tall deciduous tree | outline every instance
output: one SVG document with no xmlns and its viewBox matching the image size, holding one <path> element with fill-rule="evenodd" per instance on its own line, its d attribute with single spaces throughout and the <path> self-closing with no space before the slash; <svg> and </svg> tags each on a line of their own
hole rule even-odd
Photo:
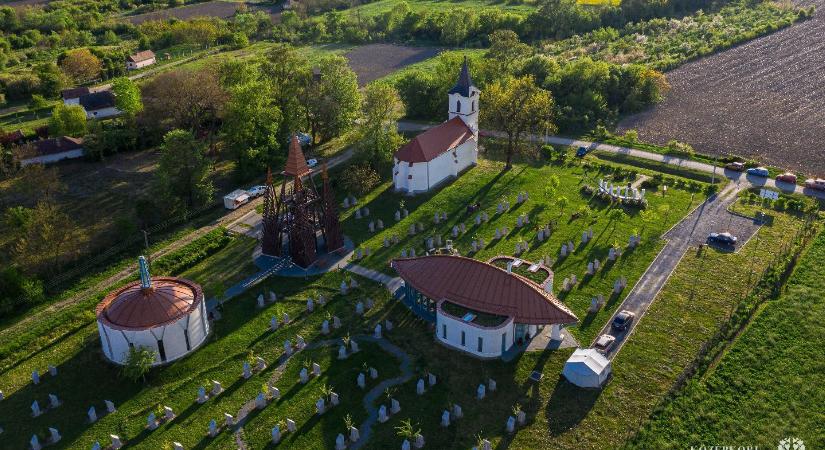
<svg viewBox="0 0 825 450">
<path fill-rule="evenodd" d="M 14 251 L 15 262 L 29 273 L 53 274 L 58 272 L 65 262 L 71 260 L 77 256 L 85 243 L 85 237 L 81 229 L 76 226 L 73 221 L 54 204 L 44 201 L 39 203 L 31 210 L 27 221 L 19 232 Z"/>
<path fill-rule="evenodd" d="M 362 108 L 362 120 L 357 147 L 359 157 L 370 164 L 376 169 L 381 170 L 392 161 L 392 156 L 401 144 L 402 139 L 397 130 L 397 122 L 404 114 L 404 105 L 396 89 L 389 84 L 380 82 L 368 84 L 365 90 Z"/>
<path fill-rule="evenodd" d="M 307 100 L 304 93 L 311 78 L 311 71 L 306 59 L 291 46 L 284 44 L 279 44 L 272 48 L 260 64 L 260 77 L 269 83 L 269 93 L 274 103 L 281 111 L 282 117 L 279 129 L 279 136 L 285 143 L 291 134 L 303 129 L 306 124 L 306 116 L 303 102 Z"/>
<path fill-rule="evenodd" d="M 77 83 L 84 83 L 95 79 L 100 76 L 102 68 L 102 63 L 100 59 L 89 51 L 89 49 L 84 48 L 70 51 L 65 54 L 59 64 L 62 71 L 73 80 Z"/>
<path fill-rule="evenodd" d="M 181 202 L 188 208 L 196 207 L 204 204 L 211 199 L 214 190 L 211 182 L 208 178 L 211 163 L 205 155 L 203 147 L 190 132 L 183 130 L 173 130 L 165 135 L 162 147 L 162 153 L 156 174 L 158 187 L 163 195 L 176 202 Z"/>
<path fill-rule="evenodd" d="M 217 128 L 218 123 L 228 96 L 221 84 L 215 71 L 207 69 L 179 69 L 160 74 L 143 86 L 142 94 L 144 106 L 141 120 L 151 127 L 162 133 L 177 128 L 189 131 L 199 137 L 212 137 Z"/>
<path fill-rule="evenodd" d="M 134 117 L 143 110 L 143 105 L 140 90 L 134 81 L 124 77 L 116 78 L 112 83 L 112 90 L 116 97 L 116 107 L 125 113 L 130 118 Z"/>
<path fill-rule="evenodd" d="M 519 78 L 509 78 L 495 82 L 487 86 L 483 94 L 484 112 L 481 116 L 483 125 L 490 129 L 504 132 L 507 136 L 507 142 L 506 151 L 507 155 L 505 169 L 512 168 L 512 159 L 522 138 L 526 133 L 534 133 L 555 132 L 555 126 L 553 120 L 554 103 L 550 92 L 536 86 L 532 78 L 528 76 Z"/>
<path fill-rule="evenodd" d="M 279 134 L 282 121 L 282 113 L 271 94 L 270 84 L 260 81 L 251 81 L 231 88 L 231 98 L 226 107 L 226 118 L 223 123 L 222 128 L 227 144 L 237 163 L 236 169 L 241 178 L 245 179 L 263 173 L 266 167 L 274 165 L 281 159 L 278 151 L 285 146 L 281 144 L 287 141 Z"/>
<path fill-rule="evenodd" d="M 87 131 L 87 119 L 85 110 L 81 106 L 73 105 L 66 105 L 59 103 L 53 110 L 48 125 L 50 134 L 54 136 L 63 136 L 82 137 Z"/>
<path fill-rule="evenodd" d="M 322 141 L 332 138 L 350 129 L 358 117 L 361 100 L 355 73 L 351 70 L 345 58 L 337 56 L 324 59 L 320 64 L 320 72 L 317 77 L 313 76 L 304 92 L 304 106 L 306 113 L 306 120 L 315 141 L 316 135 Z"/>
</svg>

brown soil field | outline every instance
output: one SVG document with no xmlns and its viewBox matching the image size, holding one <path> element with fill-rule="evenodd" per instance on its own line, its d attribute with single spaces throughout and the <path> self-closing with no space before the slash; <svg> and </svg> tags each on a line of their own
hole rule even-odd
<svg viewBox="0 0 825 450">
<path fill-rule="evenodd" d="M 812 19 L 715 55 L 687 64 L 666 74 L 672 89 L 664 101 L 647 111 L 625 118 L 619 125 L 619 131 L 636 128 L 641 139 L 657 143 L 664 143 L 672 139 L 688 142 L 701 152 L 716 155 L 735 154 L 811 175 L 825 176 L 825 50 L 825 17 L 820 10 L 825 4 L 825 0 L 795 1 L 800 6 L 816 5 L 817 11 Z"/>
<path fill-rule="evenodd" d="M 357 74 L 359 85 L 363 86 L 372 81 L 390 74 L 405 67 L 435 57 L 441 49 L 430 47 L 413 47 L 384 44 L 370 44 L 355 48 L 344 55 L 348 59 L 350 67 Z"/>
<path fill-rule="evenodd" d="M 128 16 L 127 20 L 133 24 L 139 24 L 151 20 L 165 20 L 173 17 L 183 20 L 191 19 L 197 17 L 214 17 L 225 19 L 233 16 L 238 9 L 244 3 L 216 0 L 206 2 L 193 4 L 180 7 L 155 11 L 138 15 Z M 272 5 L 263 5 L 251 3 L 247 3 L 248 11 L 263 11 L 267 12 L 274 17 L 279 15 L 281 11 L 281 7 Z"/>
<path fill-rule="evenodd" d="M 47 0 L 14 0 L 12 1 L 4 1 L 0 2 L 0 6 L 7 6 L 15 8 L 19 8 L 27 6 L 44 5 L 50 2 Z"/>
</svg>

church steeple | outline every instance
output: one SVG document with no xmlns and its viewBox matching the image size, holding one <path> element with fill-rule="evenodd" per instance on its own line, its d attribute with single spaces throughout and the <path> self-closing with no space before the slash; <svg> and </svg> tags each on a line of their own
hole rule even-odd
<svg viewBox="0 0 825 450">
<path fill-rule="evenodd" d="M 452 94 L 459 94 L 465 97 L 469 97 L 471 88 L 475 87 L 472 80 L 469 70 L 467 57 L 465 56 L 459 75 L 458 79 L 455 86 L 447 93 Z"/>
<path fill-rule="evenodd" d="M 481 93 L 473 83 L 469 69 L 467 57 L 465 56 L 456 84 L 448 93 L 449 99 L 449 120 L 459 116 L 473 132 L 477 134 L 478 128 L 479 94 Z"/>
</svg>

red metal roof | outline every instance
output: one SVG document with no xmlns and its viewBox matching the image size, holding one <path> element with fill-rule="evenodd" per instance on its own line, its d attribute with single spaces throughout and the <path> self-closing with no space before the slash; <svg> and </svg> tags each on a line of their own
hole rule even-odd
<svg viewBox="0 0 825 450">
<path fill-rule="evenodd" d="M 540 325 L 573 323 L 578 321 L 576 316 L 551 294 L 544 292 L 538 285 L 523 277 L 506 271 L 491 264 L 465 257 L 448 255 L 433 255 L 415 258 L 397 259 L 392 261 L 392 266 L 406 283 L 431 299 L 438 301 L 444 299 L 470 309 L 491 314 L 513 317 L 516 323 Z"/>
<path fill-rule="evenodd" d="M 148 289 L 141 288 L 140 281 L 136 281 L 108 294 L 96 309 L 97 318 L 112 328 L 126 330 L 144 330 L 161 326 L 175 322 L 196 309 L 203 300 L 203 291 L 199 285 L 188 280 L 172 277 L 153 277 L 151 281 L 152 287 Z"/>
<path fill-rule="evenodd" d="M 456 117 L 425 131 L 414 138 L 395 153 L 395 156 L 398 160 L 412 163 L 421 162 L 427 162 L 432 160 L 451 149 L 462 144 L 473 137 L 473 132 L 460 117 Z"/>
<path fill-rule="evenodd" d="M 307 164 L 299 142 L 297 136 L 293 135 L 290 143 L 288 156 L 283 173 L 288 176 L 299 177 L 309 174 L 310 170 Z"/>
</svg>

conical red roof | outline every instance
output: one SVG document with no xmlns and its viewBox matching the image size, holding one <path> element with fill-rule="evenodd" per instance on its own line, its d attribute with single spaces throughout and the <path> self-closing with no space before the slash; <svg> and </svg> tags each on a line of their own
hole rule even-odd
<svg viewBox="0 0 825 450">
<path fill-rule="evenodd" d="M 309 174 L 310 170 L 307 164 L 299 142 L 297 136 L 293 135 L 290 144 L 288 156 L 283 174 L 288 176 L 299 177 Z"/>
</svg>

